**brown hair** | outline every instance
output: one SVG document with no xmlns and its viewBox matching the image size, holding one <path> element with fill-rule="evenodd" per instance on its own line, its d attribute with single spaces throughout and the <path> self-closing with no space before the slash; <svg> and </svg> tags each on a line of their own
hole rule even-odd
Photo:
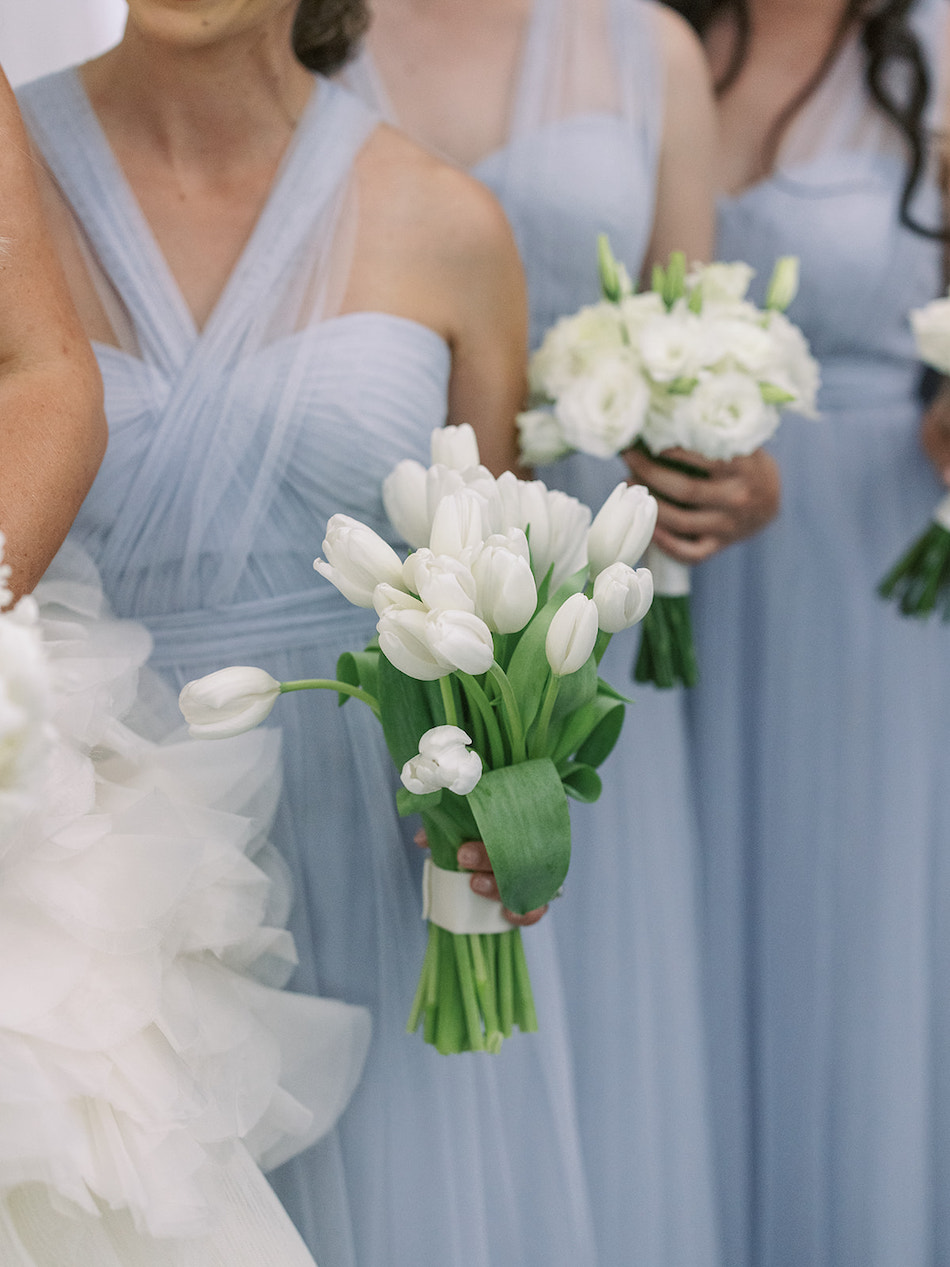
<svg viewBox="0 0 950 1267">
<path fill-rule="evenodd" d="M 293 45 L 296 56 L 310 70 L 324 74 L 331 74 L 342 66 L 355 53 L 359 41 L 369 25 L 370 15 L 365 0 L 300 0 L 293 26 Z"/>
</svg>

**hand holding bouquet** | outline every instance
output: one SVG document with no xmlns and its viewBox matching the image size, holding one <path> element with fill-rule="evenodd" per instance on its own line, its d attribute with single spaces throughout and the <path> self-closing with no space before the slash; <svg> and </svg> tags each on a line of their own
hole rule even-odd
<svg viewBox="0 0 950 1267">
<path fill-rule="evenodd" d="M 499 904 L 474 894 L 456 856 L 463 841 L 484 841 L 504 906 L 520 915 L 541 906 L 559 892 L 571 854 L 567 796 L 591 802 L 602 790 L 597 770 L 618 737 L 626 701 L 598 677 L 597 665 L 611 635 L 643 618 L 653 597 L 650 571 L 633 568 L 653 534 L 657 504 L 644 488 L 619 485 L 592 523 L 590 509 L 564 494 L 507 473 L 496 479 L 480 463 L 471 427 L 447 427 L 432 436 L 432 467 L 405 460 L 386 479 L 382 496 L 392 524 L 413 549 L 405 561 L 368 526 L 341 514 L 332 516 L 316 569 L 356 605 L 376 608 L 378 637 L 363 651 L 340 656 L 336 679 L 279 683 L 259 669 L 228 668 L 183 688 L 180 704 L 195 736 L 229 734 L 262 721 L 282 692 L 321 687 L 363 700 L 378 717 L 403 783 L 397 802 L 401 814 L 421 813 L 432 854 L 424 875 L 424 913 L 429 919 L 429 943 L 408 1024 L 442 1052 L 497 1049 L 514 1028 L 537 1028 L 520 931 L 506 920 Z"/>
<path fill-rule="evenodd" d="M 944 621 L 950 620 L 950 493 L 946 493 L 934 510 L 932 522 L 880 583 L 879 592 L 882 597 L 896 601 L 904 615 L 927 619 L 939 605 Z M 950 296 L 934 301 L 909 314 L 921 361 L 944 374 L 950 374 Z"/>
<path fill-rule="evenodd" d="M 572 449 L 607 458 L 637 444 L 658 456 L 676 447 L 718 460 L 752 453 L 774 434 L 783 406 L 813 415 L 818 385 L 818 368 L 800 331 L 783 314 L 797 290 L 797 260 L 778 260 L 762 311 L 745 298 L 753 273 L 749 265 L 716 263 L 687 272 L 684 256 L 674 252 L 666 269 L 654 269 L 652 290 L 635 294 L 627 274 L 601 236 L 598 253 L 603 300 L 555 323 L 531 360 L 530 379 L 534 407 L 519 417 L 522 457 L 527 464 L 550 462 Z M 698 680 L 688 605 L 689 570 L 653 548 L 647 557 L 656 581 L 656 598 L 644 625 L 636 678 L 666 687 Z M 688 474 L 702 475 L 698 468 L 686 466 Z"/>
</svg>

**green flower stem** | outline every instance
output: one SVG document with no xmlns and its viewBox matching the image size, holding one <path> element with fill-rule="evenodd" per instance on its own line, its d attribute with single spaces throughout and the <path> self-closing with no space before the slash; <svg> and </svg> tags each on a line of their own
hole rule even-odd
<svg viewBox="0 0 950 1267">
<path fill-rule="evenodd" d="M 434 983 L 435 973 L 432 969 L 437 969 L 437 940 L 432 934 L 432 926 L 430 926 L 426 950 L 417 990 L 413 1002 L 407 1026 L 407 1033 L 414 1033 L 417 1028 L 424 1009 L 432 1005 L 434 1001 Z"/>
<path fill-rule="evenodd" d="M 454 942 L 456 965 L 460 988 L 462 1005 L 468 1036 L 467 1049 L 475 1051 L 484 1051 L 485 1045 L 481 1022 L 481 1016 L 475 983 L 469 943 L 469 938 L 465 935 L 455 935 Z"/>
<path fill-rule="evenodd" d="M 380 718 L 380 709 L 377 699 L 361 688 L 337 680 L 325 679 L 307 679 L 280 683 L 280 693 L 288 693 L 301 690 L 320 689 L 332 690 L 341 694 L 348 695 L 360 700 L 368 705 L 376 717 Z"/>
<path fill-rule="evenodd" d="M 514 990 L 511 947 L 514 931 L 510 934 L 506 933 L 498 936 L 496 949 L 497 955 L 499 1015 L 500 1030 L 505 1037 L 511 1037 L 514 1021 Z"/>
<path fill-rule="evenodd" d="M 498 663 L 493 661 L 489 673 L 494 683 L 499 689 L 504 706 L 508 724 L 513 766 L 526 760 L 526 755 L 524 729 L 517 702 L 509 679 Z"/>
<path fill-rule="evenodd" d="M 491 767 L 496 770 L 505 764 L 505 754 L 503 737 L 493 708 L 485 692 L 475 677 L 459 671 L 458 678 L 461 686 L 473 711 L 480 719 L 484 726 L 491 758 Z"/>
<path fill-rule="evenodd" d="M 536 758 L 546 755 L 549 728 L 560 685 L 560 677 L 552 673 L 549 678 L 539 719 L 531 741 L 531 757 Z"/>
<path fill-rule="evenodd" d="M 511 936 L 512 965 L 515 991 L 518 1007 L 516 1013 L 516 1019 L 521 1032 L 537 1032 L 538 1026 L 528 968 L 520 935 L 520 930 L 515 929 L 511 935 L 503 934 L 503 936 Z"/>
<path fill-rule="evenodd" d="M 443 676 L 439 681 L 445 716 L 446 724 L 452 726 L 459 726 L 454 694 L 449 676 Z"/>
<path fill-rule="evenodd" d="M 489 964 L 494 965 L 494 957 L 489 950 L 487 957 L 483 945 L 483 937 L 478 934 L 470 934 L 469 941 L 475 979 L 475 984 L 485 1025 L 485 1048 L 494 1054 L 500 1050 L 503 1035 L 499 1027 L 496 999 L 496 985 L 493 972 L 489 971 Z"/>
</svg>

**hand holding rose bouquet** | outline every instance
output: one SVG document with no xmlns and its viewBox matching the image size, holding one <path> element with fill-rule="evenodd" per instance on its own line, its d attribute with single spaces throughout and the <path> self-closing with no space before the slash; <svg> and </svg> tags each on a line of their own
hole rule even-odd
<svg viewBox="0 0 950 1267">
<path fill-rule="evenodd" d="M 896 600 L 903 614 L 926 619 L 940 605 L 944 622 L 950 619 L 950 492 L 936 506 L 931 523 L 881 582 L 879 592 L 883 598 Z M 944 374 L 950 374 L 950 294 L 909 313 L 921 361 Z"/>
<path fill-rule="evenodd" d="M 522 457 L 527 464 L 545 464 L 574 449 L 606 459 L 636 444 L 691 475 L 703 476 L 700 469 L 661 456 L 676 447 L 718 460 L 752 453 L 771 437 L 778 425 L 782 406 L 814 415 L 819 373 L 802 332 L 783 315 L 797 288 L 797 261 L 789 257 L 777 261 L 763 312 L 745 297 L 754 271 L 745 263 L 716 263 L 687 272 L 684 255 L 674 252 L 667 268 L 654 268 L 651 290 L 635 294 L 628 275 L 602 235 L 597 246 L 603 300 L 555 323 L 532 358 L 530 376 L 534 407 L 519 417 Z M 689 611 L 689 569 L 652 547 L 647 559 L 656 580 L 656 598 L 644 625 L 635 678 L 665 687 L 695 684 L 698 676 Z"/>
<path fill-rule="evenodd" d="M 341 514 L 331 517 L 317 570 L 355 604 L 376 609 L 378 637 L 363 651 L 340 656 L 336 679 L 279 683 L 259 669 L 226 669 L 183 688 L 181 708 L 195 736 L 229 734 L 263 721 L 279 694 L 314 687 L 362 699 L 378 717 L 404 786 L 397 795 L 400 814 L 421 813 L 431 851 L 424 875 L 423 913 L 429 918 L 429 942 L 408 1024 L 443 1053 L 497 1049 L 515 1026 L 524 1031 L 538 1028 L 519 930 L 506 920 L 499 904 L 471 892 L 469 873 L 458 870 L 457 850 L 465 840 L 484 841 L 504 905 L 517 914 L 538 908 L 557 894 L 567 871 L 571 848 L 567 796 L 592 802 L 602 790 L 597 770 L 619 735 L 626 700 L 598 677 L 597 666 L 611 635 L 639 621 L 650 607 L 654 588 L 649 570 L 633 568 L 653 534 L 657 505 L 645 488 L 619 485 L 593 521 L 590 510 L 569 496 L 507 473 L 497 479 L 480 464 L 474 433 L 466 425 L 433 433 L 431 467 L 404 460 L 384 482 L 384 504 L 394 526 L 413 549 L 404 561 L 370 528 Z"/>
</svg>

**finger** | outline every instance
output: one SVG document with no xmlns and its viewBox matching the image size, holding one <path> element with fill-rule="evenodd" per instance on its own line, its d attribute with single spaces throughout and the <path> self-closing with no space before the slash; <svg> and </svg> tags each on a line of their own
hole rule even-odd
<svg viewBox="0 0 950 1267">
<path fill-rule="evenodd" d="M 503 912 L 507 920 L 514 925 L 521 927 L 528 927 L 538 922 L 548 910 L 547 903 L 543 907 L 538 908 L 523 915 L 519 915 L 510 911 L 506 908 L 503 908 Z"/>
<path fill-rule="evenodd" d="M 457 853 L 457 861 L 460 869 L 482 872 L 491 872 L 492 868 L 484 843 L 480 841 L 472 841 L 461 844 Z"/>
<path fill-rule="evenodd" d="M 415 845 L 421 849 L 426 849 L 430 846 L 424 829 L 420 828 L 413 837 Z"/>
<path fill-rule="evenodd" d="M 495 878 L 490 871 L 476 871 L 469 882 L 472 892 L 477 893 L 479 897 L 490 897 L 493 902 L 500 902 L 501 898 Z"/>
<path fill-rule="evenodd" d="M 736 517 L 719 510 L 701 509 L 686 509 L 663 504 L 658 511 L 657 524 L 666 531 L 681 537 L 700 537 L 705 535 L 728 536 L 739 527 Z"/>
<path fill-rule="evenodd" d="M 654 537 L 654 542 L 663 552 L 679 562 L 690 565 L 705 561 L 729 543 L 716 536 L 704 536 L 697 539 L 683 538 L 657 527 Z"/>
</svg>

